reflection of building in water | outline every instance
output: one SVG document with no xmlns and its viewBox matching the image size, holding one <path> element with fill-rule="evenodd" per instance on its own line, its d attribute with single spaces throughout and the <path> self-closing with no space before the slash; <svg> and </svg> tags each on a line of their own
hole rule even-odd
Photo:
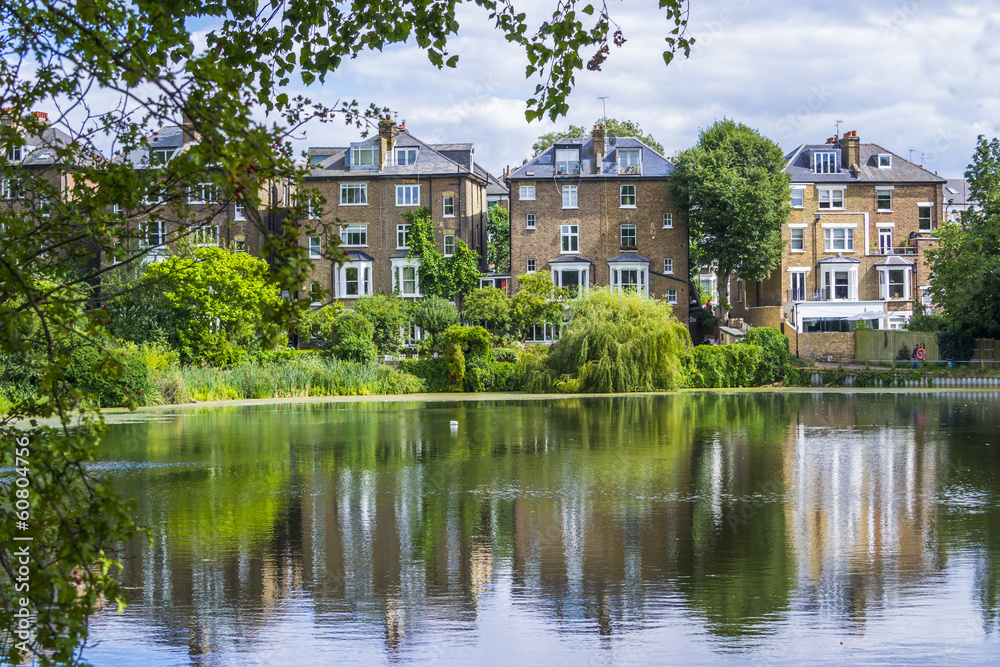
<svg viewBox="0 0 1000 667">
<path fill-rule="evenodd" d="M 938 440 L 918 441 L 912 428 L 886 426 L 875 428 L 847 427 L 836 430 L 799 425 L 785 451 L 785 475 L 788 492 L 786 515 L 796 558 L 801 600 L 810 600 L 809 605 L 864 623 L 865 612 L 894 604 L 895 597 L 909 585 L 919 583 L 930 573 L 943 565 L 933 526 L 933 509 L 940 462 L 944 460 Z"/>
</svg>

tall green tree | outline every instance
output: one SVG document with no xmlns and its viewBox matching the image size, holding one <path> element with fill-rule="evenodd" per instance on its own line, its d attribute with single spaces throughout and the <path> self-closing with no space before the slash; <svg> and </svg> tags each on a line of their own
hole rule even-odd
<svg viewBox="0 0 1000 667">
<path fill-rule="evenodd" d="M 508 209 L 498 205 L 489 208 L 487 214 L 487 265 L 494 272 L 504 274 L 508 273 L 510 269 L 510 217 Z"/>
<path fill-rule="evenodd" d="M 289 136 L 307 120 L 340 118 L 363 125 L 385 110 L 348 101 L 330 108 L 289 92 L 293 83 L 318 84 L 359 53 L 405 42 L 416 43 L 436 67 L 455 67 L 459 56 L 448 53 L 448 41 L 460 30 L 455 11 L 462 2 L 482 8 L 487 20 L 528 55 L 526 76 L 537 83 L 525 112 L 527 120 L 565 116 L 576 73 L 585 67 L 597 70 L 623 37 L 604 7 L 571 0 L 561 3 L 543 23 L 533 27 L 512 0 L 446 0 L 438 2 L 355 3 L 345 12 L 341 3 L 300 0 L 256 2 L 140 2 L 49 0 L 10 0 L 0 4 L 0 107 L 8 117 L 0 126 L 0 172 L 16 194 L 0 207 L 0 355 L 39 355 L 39 398 L 19 399 L 0 420 L 3 465 L 11 469 L 30 458 L 29 509 L 16 509 L 11 476 L 0 482 L 0 570 L 0 625 L 6 631 L 5 660 L 18 665 L 29 655 L 41 664 L 72 662 L 87 634 L 87 619 L 103 600 L 121 601 L 113 545 L 136 533 L 126 505 L 88 470 L 102 432 L 100 416 L 67 380 L 68 341 L 84 339 L 101 348 L 109 323 L 107 312 L 92 305 L 119 297 L 129 286 L 104 289 L 99 283 L 110 266 L 139 262 L 145 253 L 137 249 L 137 222 L 154 211 L 175 222 L 170 243 L 193 233 L 199 220 L 187 201 L 190 189 L 207 182 L 219 193 L 219 211 L 239 199 L 263 240 L 272 281 L 291 293 L 306 284 L 312 265 L 298 238 L 308 217 L 309 195 L 303 188 L 279 230 L 269 223 L 261 196 L 275 183 L 299 183 L 307 170 L 292 155 Z M 201 138 L 162 164 L 103 158 L 92 148 L 96 141 L 113 145 L 117 155 L 150 155 L 149 131 L 187 119 Z M 660 12 L 668 18 L 666 62 L 678 51 L 688 53 L 692 42 L 685 34 L 687 0 L 662 0 Z M 303 315 L 306 301 L 283 300 L 266 308 L 265 319 L 284 324 Z M 32 544 L 26 591 L 15 589 L 15 537 Z M 49 154 L 53 167 L 28 171 L 20 161 L 30 145 Z M 49 121 L 64 134 L 43 148 L 27 139 L 47 136 L 49 125 L 33 110 L 57 110 Z M 124 372 L 112 350 L 103 349 L 106 373 Z M 19 430 L 33 418 L 52 418 L 57 427 Z M 31 613 L 28 624 L 18 621 L 22 609 Z"/>
<path fill-rule="evenodd" d="M 979 203 L 979 209 L 964 213 L 961 223 L 944 222 L 937 233 L 938 245 L 927 252 L 931 268 L 931 288 L 934 300 L 945 312 L 948 319 L 962 330 L 979 337 L 1000 337 L 1000 229 L 1000 140 L 994 138 L 988 141 L 980 134 L 972 162 L 964 175 L 969 182 L 971 198 Z"/>
<path fill-rule="evenodd" d="M 664 150 L 663 146 L 650 135 L 643 132 L 638 123 L 630 120 L 620 120 L 613 118 L 608 118 L 605 125 L 606 136 L 634 137 L 643 141 L 646 145 L 662 154 Z M 538 155 L 556 142 L 565 138 L 582 138 L 590 136 L 590 131 L 583 126 L 570 125 L 568 130 L 550 132 L 540 136 L 533 145 L 533 157 Z M 594 124 L 605 123 L 604 119 L 598 118 Z"/>
<path fill-rule="evenodd" d="M 779 146 L 753 129 L 729 119 L 722 119 L 701 132 L 697 145 L 680 153 L 668 184 L 677 203 L 687 215 L 691 240 L 701 248 L 705 261 L 716 261 L 720 299 L 724 316 L 729 307 L 728 283 L 735 274 L 746 280 L 762 280 L 779 265 L 783 248 L 781 229 L 790 211 L 789 195 L 790 175 L 784 172 L 785 158 Z"/>
<path fill-rule="evenodd" d="M 408 240 L 408 257 L 420 259 L 418 274 L 421 293 L 425 295 L 435 295 L 449 300 L 459 298 L 476 288 L 481 274 L 479 266 L 479 256 L 461 239 L 456 239 L 454 252 L 449 258 L 441 254 L 436 247 L 433 222 L 428 209 L 423 206 L 414 212 L 404 215 L 410 224 Z"/>
</svg>

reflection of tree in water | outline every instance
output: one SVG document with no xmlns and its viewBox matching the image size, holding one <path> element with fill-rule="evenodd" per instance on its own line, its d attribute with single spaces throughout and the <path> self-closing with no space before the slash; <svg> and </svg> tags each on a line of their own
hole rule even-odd
<svg viewBox="0 0 1000 667">
<path fill-rule="evenodd" d="M 183 640 L 198 652 L 248 646 L 293 603 L 307 604 L 318 633 L 334 627 L 380 628 L 389 658 L 404 659 L 416 639 L 445 618 L 454 628 L 471 628 L 501 581 L 508 583 L 513 604 L 539 615 L 561 631 L 613 636 L 655 624 L 663 599 L 682 600 L 717 636 L 737 637 L 767 634 L 791 609 L 830 613 L 859 628 L 890 586 L 917 584 L 944 567 L 945 549 L 976 543 L 992 559 L 977 570 L 977 599 L 989 624 L 997 618 L 997 512 L 936 516 L 931 505 L 937 486 L 959 474 L 943 463 L 960 455 L 936 426 L 955 407 L 942 407 L 912 428 L 926 402 L 909 394 L 861 401 L 835 394 L 704 394 L 558 400 L 509 404 L 471 402 L 282 406 L 263 412 L 249 411 L 129 426 L 135 437 L 107 445 L 124 459 L 190 463 L 142 470 L 122 478 L 123 492 L 139 498 L 143 521 L 157 532 L 152 548 L 132 545 L 127 579 L 143 583 L 131 610 L 164 629 L 163 641 L 176 643 L 186 627 L 196 629 Z M 864 569 L 845 567 L 863 527 L 858 521 L 871 510 L 878 519 L 878 540 Z M 879 454 L 857 460 L 835 445 L 846 436 L 869 438 Z M 834 481 L 833 469 L 848 470 L 859 460 L 867 472 L 858 486 Z M 989 491 L 996 508 L 996 480 L 976 478 L 962 482 Z"/>
</svg>

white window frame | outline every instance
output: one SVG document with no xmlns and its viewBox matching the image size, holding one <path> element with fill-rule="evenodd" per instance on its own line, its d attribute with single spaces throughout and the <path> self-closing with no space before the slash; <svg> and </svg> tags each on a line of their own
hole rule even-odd
<svg viewBox="0 0 1000 667">
<path fill-rule="evenodd" d="M 792 185 L 790 188 L 790 204 L 792 208 L 797 209 L 805 208 L 804 207 L 805 190 L 806 186 L 798 185 Z"/>
<path fill-rule="evenodd" d="M 669 213 L 663 213 L 663 220 L 662 229 L 673 229 L 673 214 L 668 212 Z"/>
<path fill-rule="evenodd" d="M 322 259 L 322 236 L 310 236 L 308 239 L 308 250 L 310 259 Z"/>
<path fill-rule="evenodd" d="M 876 267 L 878 275 L 879 299 L 885 301 L 905 301 L 910 300 L 911 288 L 911 267 L 896 265 L 880 266 Z M 902 295 L 897 297 L 892 297 L 890 291 L 891 283 L 890 279 L 892 271 L 902 271 L 903 275 L 902 288 Z"/>
<path fill-rule="evenodd" d="M 318 297 L 319 292 L 322 288 L 318 282 L 311 282 L 309 288 L 310 306 L 318 306 L 322 303 Z"/>
<path fill-rule="evenodd" d="M 203 204 L 216 203 L 219 197 L 218 188 L 213 184 L 208 182 L 204 182 L 196 185 L 190 190 L 188 200 L 190 204 Z"/>
<path fill-rule="evenodd" d="M 832 174 L 839 173 L 839 159 L 836 151 L 818 151 L 813 154 L 813 172 L 817 174 Z"/>
<path fill-rule="evenodd" d="M 678 304 L 678 293 L 677 289 L 667 289 L 667 302 L 671 304 Z"/>
<path fill-rule="evenodd" d="M 456 239 L 454 234 L 446 234 L 443 238 L 443 253 L 445 257 L 450 257 L 454 255 L 456 246 Z"/>
<path fill-rule="evenodd" d="M 420 206 L 420 184 L 407 184 L 405 185 L 396 185 L 396 206 L 401 207 Z"/>
<path fill-rule="evenodd" d="M 519 185 L 519 200 L 525 201 L 526 200 L 535 200 L 535 185 Z"/>
<path fill-rule="evenodd" d="M 893 254 L 893 227 L 880 227 L 876 230 L 878 231 L 877 249 L 879 254 Z"/>
<path fill-rule="evenodd" d="M 794 227 L 790 229 L 790 241 L 789 248 L 792 253 L 805 253 L 805 227 Z M 798 241 L 801 247 L 796 247 L 796 241 Z"/>
<path fill-rule="evenodd" d="M 837 226 L 824 228 L 824 246 L 825 252 L 854 252 L 854 227 Z M 837 247 L 838 240 L 843 242 L 843 247 Z M 842 236 L 842 239 L 837 238 Z"/>
<path fill-rule="evenodd" d="M 527 213 L 526 216 L 526 229 L 536 229 L 536 215 L 533 213 Z"/>
<path fill-rule="evenodd" d="M 877 166 L 880 168 L 892 168 L 892 155 L 889 153 L 878 153 L 877 156 Z"/>
<path fill-rule="evenodd" d="M 442 202 L 443 217 L 448 218 L 455 217 L 455 199 L 453 195 L 443 195 Z"/>
<path fill-rule="evenodd" d="M 918 230 L 921 232 L 929 232 L 933 231 L 933 218 L 934 202 L 917 202 L 918 214 Z M 927 223 L 928 223 L 926 229 L 923 225 L 923 218 L 920 214 L 922 208 L 926 208 L 928 212 Z"/>
<path fill-rule="evenodd" d="M 562 185 L 562 209 L 574 209 L 578 208 L 578 185 Z"/>
<path fill-rule="evenodd" d="M 246 204 L 238 201 L 234 203 L 234 219 L 239 221 L 246 220 Z"/>
<path fill-rule="evenodd" d="M 405 166 L 415 164 L 418 158 L 418 147 L 398 147 L 394 149 L 394 154 L 395 164 L 398 166 Z M 401 155 L 403 159 L 400 160 Z"/>
<path fill-rule="evenodd" d="M 624 248 L 627 246 L 633 248 L 637 248 L 637 229 L 635 224 L 620 224 L 620 247 Z M 626 243 L 626 230 L 631 230 L 632 243 Z"/>
<path fill-rule="evenodd" d="M 619 174 L 640 174 L 641 170 L 641 153 L 639 149 L 620 149 L 616 151 L 616 159 Z M 634 157 L 634 163 L 630 158 Z"/>
<path fill-rule="evenodd" d="M 821 264 L 821 283 L 824 300 L 829 301 L 858 301 L 858 264 L 838 263 Z M 847 298 L 835 298 L 837 273 L 847 273 Z"/>
<path fill-rule="evenodd" d="M 620 208 L 634 209 L 637 208 L 637 189 L 636 184 L 632 183 L 633 184 L 620 184 Z M 630 199 L 632 203 L 626 203 Z"/>
<path fill-rule="evenodd" d="M 218 225 L 207 224 L 194 227 L 189 237 L 192 241 L 192 245 L 196 247 L 210 247 L 219 245 L 219 230 Z"/>
<path fill-rule="evenodd" d="M 354 299 L 372 294 L 372 262 L 368 261 L 354 261 L 352 262 L 346 262 L 337 269 L 337 297 L 343 299 Z M 349 269 L 357 269 L 357 294 L 348 294 L 348 282 L 347 277 Z"/>
<path fill-rule="evenodd" d="M 367 247 L 367 224 L 361 223 L 352 223 L 343 226 L 341 230 L 341 239 L 345 247 Z M 351 234 L 360 235 L 358 243 L 351 243 Z"/>
<path fill-rule="evenodd" d="M 340 184 L 340 206 L 360 206 L 367 205 L 367 182 L 345 182 Z M 361 201 L 349 201 L 356 198 Z M 356 196 L 351 194 L 356 192 Z"/>
<path fill-rule="evenodd" d="M 555 148 L 553 160 L 554 159 L 557 175 L 579 175 L 581 170 L 580 153 L 579 147 L 564 147 L 562 148 Z"/>
<path fill-rule="evenodd" d="M 566 263 L 557 263 L 550 266 L 553 284 L 558 287 L 564 287 L 564 281 L 563 274 L 569 272 L 576 272 L 578 275 L 580 290 L 578 296 L 588 289 L 590 282 L 590 264 L 586 262 L 568 262 Z"/>
<path fill-rule="evenodd" d="M 892 212 L 893 208 L 893 187 L 878 187 L 875 189 L 876 199 L 876 210 L 879 212 Z M 880 205 L 880 193 L 887 193 L 889 206 L 886 208 Z"/>
<path fill-rule="evenodd" d="M 560 244 L 560 254 L 579 254 L 579 225 L 573 224 L 565 224 L 561 225 Z"/>
<path fill-rule="evenodd" d="M 822 210 L 842 210 L 845 206 L 845 188 L 818 188 L 817 197 L 817 207 Z M 834 193 L 839 193 L 839 205 L 835 205 L 838 203 L 838 196 Z"/>
<path fill-rule="evenodd" d="M 663 259 L 663 273 L 666 274 L 671 275 L 674 273 L 673 266 L 673 257 L 668 257 Z"/>
<path fill-rule="evenodd" d="M 411 224 L 407 223 L 400 223 L 396 225 L 397 239 L 397 249 L 409 249 L 408 240 Z"/>
<path fill-rule="evenodd" d="M 0 199 L 10 200 L 23 198 L 23 194 L 20 187 L 19 179 L 15 178 L 5 178 L 0 181 Z"/>
<path fill-rule="evenodd" d="M 16 162 L 20 162 L 22 158 L 22 146 L 16 145 L 9 148 L 7 159 L 12 163 Z"/>
<path fill-rule="evenodd" d="M 420 260 L 416 258 L 392 258 L 391 262 L 393 281 L 393 291 L 397 293 L 404 298 L 421 298 L 419 272 Z M 406 277 L 407 271 L 412 271 L 412 279 Z"/>
<path fill-rule="evenodd" d="M 373 169 L 378 167 L 379 159 L 379 154 L 378 147 L 373 144 L 362 144 L 351 147 L 352 155 L 351 168 L 368 168 Z M 365 154 L 371 154 L 371 162 L 367 164 L 362 164 L 358 158 Z"/>
<path fill-rule="evenodd" d="M 149 165 L 162 165 L 167 163 L 173 156 L 177 149 L 175 148 L 156 148 L 150 150 L 149 161 Z"/>
<path fill-rule="evenodd" d="M 526 273 L 532 273 L 536 272 L 536 259 L 526 259 Z"/>
<path fill-rule="evenodd" d="M 626 272 L 636 271 L 637 287 L 637 291 L 644 296 L 648 296 L 649 272 L 649 267 L 646 263 L 636 262 L 609 262 L 610 285 L 611 291 L 621 291 L 624 287 L 622 281 Z"/>
<path fill-rule="evenodd" d="M 153 249 L 161 247 L 166 244 L 166 225 L 165 221 L 157 219 L 150 219 L 139 223 L 140 239 L 140 247 Z M 156 228 L 155 234 L 158 240 L 158 243 L 150 243 L 150 226 L 155 224 Z"/>
</svg>

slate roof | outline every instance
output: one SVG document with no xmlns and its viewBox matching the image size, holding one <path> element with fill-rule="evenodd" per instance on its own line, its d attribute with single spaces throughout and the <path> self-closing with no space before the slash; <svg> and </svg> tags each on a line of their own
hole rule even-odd
<svg viewBox="0 0 1000 667">
<path fill-rule="evenodd" d="M 619 255 L 607 260 L 610 263 L 651 263 L 650 259 L 641 256 L 635 253 L 623 253 Z"/>
<path fill-rule="evenodd" d="M 354 251 L 348 250 L 346 254 L 349 261 L 359 261 L 374 262 L 374 257 L 364 252 L 360 251 Z"/>
<path fill-rule="evenodd" d="M 843 183 L 860 182 L 883 183 L 945 183 L 945 179 L 903 158 L 876 144 L 859 144 L 859 163 L 857 172 L 844 163 L 842 150 L 838 144 L 803 144 L 786 156 L 788 160 L 785 171 L 791 174 L 793 183 Z M 837 152 L 840 169 L 836 173 L 818 174 L 813 171 L 812 154 L 816 152 Z M 876 159 L 879 154 L 892 154 L 891 167 L 879 167 Z"/>
<path fill-rule="evenodd" d="M 587 263 L 593 265 L 593 261 L 578 255 L 560 255 L 559 257 L 548 260 L 548 264 L 573 263 Z"/>
<path fill-rule="evenodd" d="M 890 255 L 875 263 L 874 266 L 906 266 L 910 267 L 914 266 L 914 262 L 905 259 L 905 258 L 895 255 Z"/>
<path fill-rule="evenodd" d="M 674 165 L 661 155 L 646 145 L 641 140 L 631 137 L 609 137 L 605 142 L 605 154 L 600 163 L 600 169 L 595 169 L 594 142 L 592 138 L 569 138 L 560 140 L 537 156 L 511 172 L 507 180 L 533 180 L 551 178 L 573 179 L 594 178 L 626 178 L 630 179 L 650 178 L 663 179 L 674 170 Z M 555 155 L 556 148 L 579 146 L 581 166 L 580 174 L 556 174 Z M 617 151 L 623 149 L 636 149 L 641 149 L 640 163 L 642 168 L 641 176 L 622 175 L 617 172 Z"/>
<path fill-rule="evenodd" d="M 72 142 L 71 137 L 61 130 L 50 127 L 43 131 L 42 136 L 30 135 L 24 137 L 26 144 L 33 148 L 29 153 L 22 148 L 22 156 L 21 165 L 30 167 L 43 166 L 50 166 L 57 163 L 57 156 L 54 149 L 65 148 Z"/>
<path fill-rule="evenodd" d="M 407 130 L 400 128 L 394 144 L 395 148 L 414 147 L 418 149 L 416 162 L 411 165 L 385 164 L 380 171 L 353 171 L 346 165 L 345 158 L 349 147 L 323 147 L 309 148 L 307 152 L 311 169 L 308 178 L 410 177 L 448 175 L 460 173 L 467 176 L 472 166 L 472 174 L 485 182 L 489 176 L 488 172 L 473 161 L 474 145 L 470 143 L 428 144 L 411 135 Z M 351 144 L 378 144 L 380 138 L 376 135 Z"/>
<path fill-rule="evenodd" d="M 947 179 L 944 189 L 943 195 L 946 203 L 951 200 L 952 205 L 961 206 L 979 204 L 976 200 L 971 199 L 968 181 L 964 179 Z"/>
<path fill-rule="evenodd" d="M 184 143 L 182 126 L 177 125 L 169 125 L 151 133 L 147 138 L 150 150 L 165 149 L 172 149 L 176 150 L 182 147 Z M 145 167 L 149 161 L 149 150 L 142 148 L 137 148 L 122 156 L 117 156 L 114 160 L 127 163 L 137 167 Z"/>
<path fill-rule="evenodd" d="M 498 196 L 509 195 L 509 189 L 508 185 L 494 175 L 487 173 L 488 178 L 486 191 L 487 195 L 493 195 Z"/>
<path fill-rule="evenodd" d="M 818 260 L 817 264 L 830 264 L 855 263 L 860 264 L 862 260 L 852 257 L 847 257 L 840 256 L 836 257 L 828 257 Z"/>
</svg>

